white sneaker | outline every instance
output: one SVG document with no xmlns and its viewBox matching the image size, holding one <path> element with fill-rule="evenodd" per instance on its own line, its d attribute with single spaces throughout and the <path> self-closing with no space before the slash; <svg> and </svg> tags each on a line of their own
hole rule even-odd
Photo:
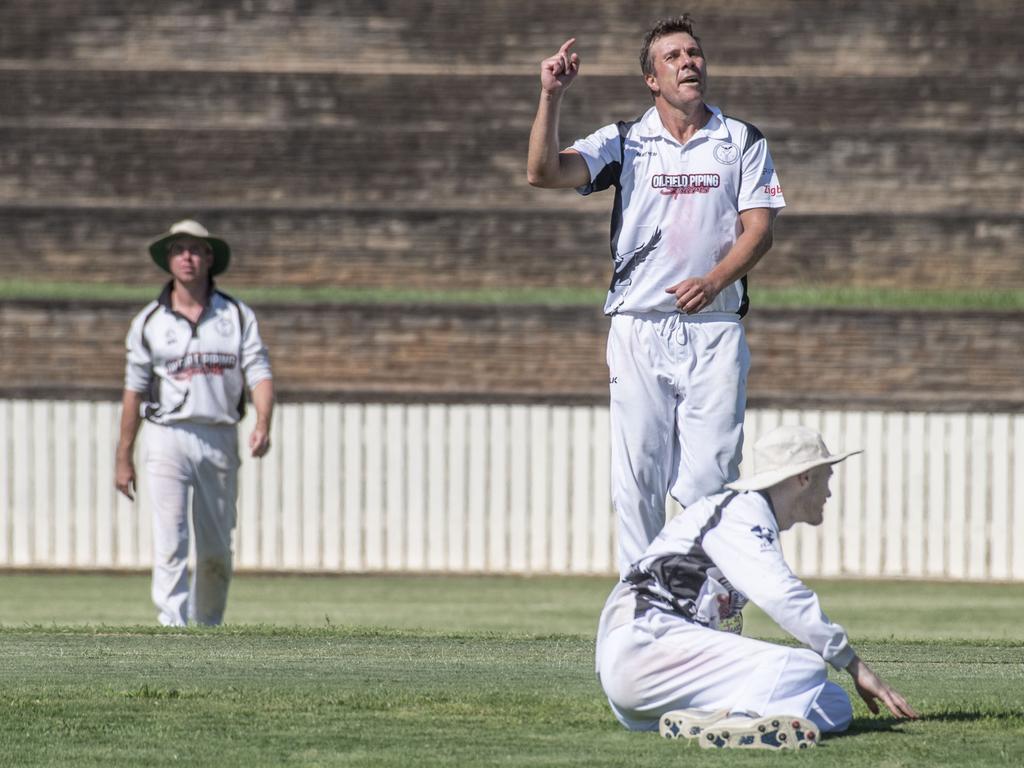
<svg viewBox="0 0 1024 768">
<path fill-rule="evenodd" d="M 704 729 L 699 740 L 702 748 L 711 749 L 731 748 L 776 750 L 789 749 L 796 750 L 816 746 L 820 738 L 820 731 L 814 723 L 804 718 L 788 716 L 747 717 L 733 716 L 715 722 Z"/>
<path fill-rule="evenodd" d="M 698 737 L 705 729 L 728 715 L 728 709 L 716 710 L 685 709 L 671 711 L 664 713 L 659 720 L 659 732 L 662 737 L 669 739 L 685 738 L 689 739 Z"/>
</svg>

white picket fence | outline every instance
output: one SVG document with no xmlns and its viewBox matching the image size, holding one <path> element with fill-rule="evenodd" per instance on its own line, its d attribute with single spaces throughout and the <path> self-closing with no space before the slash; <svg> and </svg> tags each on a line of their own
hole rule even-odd
<svg viewBox="0 0 1024 768">
<path fill-rule="evenodd" d="M 243 569 L 336 572 L 612 573 L 615 542 L 608 487 L 609 437 L 606 407 L 500 405 L 326 404 L 283 404 L 276 410 L 272 452 L 263 461 L 242 461 L 235 565 Z M 747 446 L 766 430 L 780 423 L 803 423 L 821 430 L 832 449 L 863 447 L 866 452 L 843 463 L 835 475 L 825 523 L 818 528 L 799 526 L 782 537 L 789 561 L 802 576 L 895 576 L 984 580 L 1024 580 L 1024 415 L 755 410 L 747 413 Z M 116 403 L 0 400 L 0 568 L 139 569 L 150 564 L 150 523 L 145 486 L 134 504 L 113 491 L 113 461 L 120 407 Z"/>
</svg>

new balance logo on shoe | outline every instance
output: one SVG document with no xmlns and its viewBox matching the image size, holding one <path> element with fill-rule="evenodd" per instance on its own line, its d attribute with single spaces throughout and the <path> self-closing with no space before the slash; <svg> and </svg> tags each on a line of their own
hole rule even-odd
<svg viewBox="0 0 1024 768">
<path fill-rule="evenodd" d="M 730 748 L 734 749 L 797 750 L 816 746 L 820 738 L 819 729 L 808 719 L 796 717 L 769 716 L 760 718 L 740 717 L 725 718 L 705 728 L 700 737 L 701 748 L 712 749 Z"/>
<path fill-rule="evenodd" d="M 676 739 L 683 738 L 690 739 L 698 737 L 705 729 L 728 715 L 728 710 L 720 710 L 714 711 L 694 709 L 668 711 L 662 716 L 659 722 L 659 731 L 661 736 L 668 739 Z"/>
</svg>

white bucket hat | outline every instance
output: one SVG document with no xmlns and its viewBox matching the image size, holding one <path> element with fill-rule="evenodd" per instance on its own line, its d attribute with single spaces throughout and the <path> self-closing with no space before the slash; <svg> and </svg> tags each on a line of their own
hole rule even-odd
<svg viewBox="0 0 1024 768">
<path fill-rule="evenodd" d="M 211 235 L 205 227 L 196 221 L 186 219 L 173 224 L 167 233 L 163 234 L 149 245 L 149 252 L 154 262 L 164 270 L 169 272 L 167 247 L 179 236 L 188 235 L 205 241 L 210 245 L 213 255 L 213 260 L 210 271 L 211 277 L 223 272 L 227 268 L 230 258 L 230 246 L 222 239 Z"/>
<path fill-rule="evenodd" d="M 818 466 L 837 463 L 863 451 L 857 450 L 831 455 L 818 431 L 802 426 L 779 426 L 761 437 L 754 445 L 755 474 L 725 485 L 729 489 L 741 491 L 762 490 Z"/>
</svg>

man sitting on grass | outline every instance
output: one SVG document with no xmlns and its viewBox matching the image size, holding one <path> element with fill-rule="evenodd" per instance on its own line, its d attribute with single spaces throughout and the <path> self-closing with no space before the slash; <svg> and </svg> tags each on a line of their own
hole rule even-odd
<svg viewBox="0 0 1024 768">
<path fill-rule="evenodd" d="M 597 640 L 597 674 L 617 719 L 632 730 L 659 730 L 667 738 L 698 737 L 703 747 L 801 748 L 816 745 L 821 733 L 846 730 L 853 716 L 849 697 L 839 685 L 828 681 L 825 662 L 850 673 L 857 691 L 874 714 L 880 699 L 896 718 L 917 718 L 916 711 L 856 655 L 842 626 L 831 622 L 820 609 L 818 597 L 795 576 L 783 558 L 778 534 L 799 522 L 821 524 L 833 465 L 860 451 L 831 455 L 818 432 L 804 427 L 784 426 L 767 433 L 754 447 L 757 474 L 727 485 L 726 489 L 699 500 L 670 521 L 610 594 L 601 616 Z M 807 648 L 792 648 L 744 637 L 726 630 L 741 622 L 740 610 L 749 599 Z"/>
</svg>

